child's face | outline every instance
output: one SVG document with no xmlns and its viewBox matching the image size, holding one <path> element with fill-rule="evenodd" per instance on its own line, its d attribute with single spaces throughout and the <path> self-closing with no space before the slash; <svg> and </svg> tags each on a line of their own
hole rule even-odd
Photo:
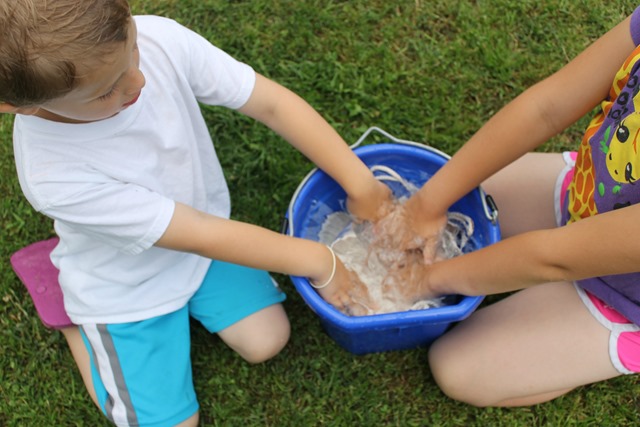
<svg viewBox="0 0 640 427">
<path fill-rule="evenodd" d="M 145 84 L 145 78 L 139 68 L 139 53 L 137 45 L 137 31 L 135 23 L 131 18 L 127 42 L 96 62 L 98 65 L 88 70 L 78 87 L 66 95 L 43 104 L 35 115 L 49 120 L 72 123 L 96 121 L 112 117 L 136 102 Z"/>
</svg>

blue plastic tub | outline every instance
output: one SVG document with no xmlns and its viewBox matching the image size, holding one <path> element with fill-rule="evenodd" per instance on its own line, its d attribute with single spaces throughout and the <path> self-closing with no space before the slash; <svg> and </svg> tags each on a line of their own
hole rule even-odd
<svg viewBox="0 0 640 427">
<path fill-rule="evenodd" d="M 359 354 L 414 348 L 428 345 L 447 330 L 452 324 L 469 316 L 482 301 L 483 297 L 448 296 L 450 304 L 439 308 L 353 317 L 345 315 L 323 300 L 311 286 L 306 278 L 292 276 L 291 281 L 306 303 L 318 316 L 322 325 L 330 337 L 350 353 Z M 301 183 L 292 200 L 287 217 L 288 222 L 285 228 L 289 234 L 318 241 L 318 233 L 326 215 L 338 210 L 344 210 L 346 195 L 334 180 L 320 170 L 315 170 Z M 420 186 L 449 159 L 446 155 L 423 145 L 392 142 L 358 147 L 353 150 L 368 166 L 385 165 L 390 167 L 415 185 Z M 454 204 L 451 210 L 469 215 L 475 222 L 474 240 L 476 249 L 497 242 L 500 238 L 496 210 L 479 187 Z M 403 191 L 390 183 L 391 188 L 397 193 Z M 320 216 L 319 221 L 311 220 Z"/>
</svg>

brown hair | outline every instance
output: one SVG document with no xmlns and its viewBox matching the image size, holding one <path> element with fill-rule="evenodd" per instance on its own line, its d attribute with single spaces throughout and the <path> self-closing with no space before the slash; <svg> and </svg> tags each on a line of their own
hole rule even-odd
<svg viewBox="0 0 640 427">
<path fill-rule="evenodd" d="M 131 17 L 128 0 L 3 0 L 0 3 L 0 101 L 19 107 L 36 106 L 69 93 L 77 84 L 79 77 L 78 67 L 98 58 L 113 49 L 113 44 L 126 41 L 129 21 Z"/>
</svg>

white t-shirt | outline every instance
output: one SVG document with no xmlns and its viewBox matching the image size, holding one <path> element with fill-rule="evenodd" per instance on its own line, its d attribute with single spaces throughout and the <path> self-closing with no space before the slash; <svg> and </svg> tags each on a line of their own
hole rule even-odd
<svg viewBox="0 0 640 427">
<path fill-rule="evenodd" d="M 166 18 L 144 16 L 136 17 L 141 70 L 147 79 L 138 102 L 110 119 L 86 124 L 63 124 L 29 116 L 16 116 L 14 130 L 14 147 L 17 171 L 23 192 L 36 210 L 52 218 L 61 242 L 52 253 L 52 261 L 60 270 L 59 280 L 64 294 L 65 309 L 74 324 L 135 322 L 170 312 L 183 307 L 199 286 L 211 261 L 195 255 L 153 247 L 170 223 L 176 201 L 227 219 L 230 211 L 229 192 L 206 125 L 197 102 L 237 109 L 247 102 L 255 84 L 255 73 L 251 67 L 237 61 L 195 33 Z"/>
</svg>

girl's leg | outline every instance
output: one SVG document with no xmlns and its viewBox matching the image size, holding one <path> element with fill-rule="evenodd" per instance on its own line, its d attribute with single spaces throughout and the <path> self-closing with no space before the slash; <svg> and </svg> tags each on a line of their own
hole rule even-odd
<svg viewBox="0 0 640 427">
<path fill-rule="evenodd" d="M 482 184 L 483 189 L 494 198 L 499 210 L 499 218 L 500 226 L 503 237 L 507 237 L 534 229 L 543 229 L 556 227 L 554 199 L 554 191 L 557 179 L 566 164 L 561 153 L 529 153 L 497 173 Z"/>
<path fill-rule="evenodd" d="M 510 406 L 529 405 L 553 399 L 578 386 L 620 375 L 609 359 L 609 332 L 588 312 L 571 283 L 554 283 L 539 286 L 519 292 L 475 313 L 435 342 L 430 349 L 429 358 L 434 377 L 445 393 L 456 399 L 480 406 Z M 561 154 L 529 153 L 484 182 L 483 188 L 494 197 L 499 209 L 499 219 L 503 238 L 530 230 L 556 227 L 554 191 L 558 177 L 566 164 Z"/>
<path fill-rule="evenodd" d="M 589 313 L 571 283 L 551 283 L 524 290 L 478 311 L 435 342 L 429 352 L 429 360 L 434 378 L 445 394 L 455 399 L 477 406 L 515 406 L 530 405 L 550 400 L 582 385 L 604 380 L 620 375 L 609 359 L 609 332 Z"/>
</svg>

